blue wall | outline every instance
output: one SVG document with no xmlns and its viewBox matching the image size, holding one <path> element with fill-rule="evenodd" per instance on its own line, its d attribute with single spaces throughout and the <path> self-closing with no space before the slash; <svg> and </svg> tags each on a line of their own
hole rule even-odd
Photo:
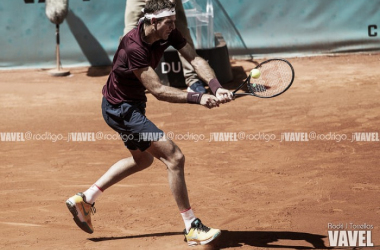
<svg viewBox="0 0 380 250">
<path fill-rule="evenodd" d="M 380 0 L 264 0 L 214 0 L 214 31 L 222 33 L 227 43 L 231 55 L 275 56 L 284 55 L 309 55 L 313 54 L 370 51 L 380 51 Z M 119 39 L 123 32 L 124 20 L 125 0 L 69 0 L 69 14 L 60 27 L 61 39 L 61 59 L 63 66 L 109 65 L 116 50 Z M 45 3 L 39 3 L 39 0 L 30 0 L 28 4 L 21 0 L 0 0 L 0 69 L 33 67 L 34 68 L 50 68 L 55 66 L 55 25 L 48 20 L 45 14 Z M 204 4 L 205 0 L 195 0 L 200 5 Z"/>
<path fill-rule="evenodd" d="M 372 0 L 288 0 L 268 0 L 264 1 L 258 0 L 238 0 L 234 6 L 230 7 L 232 1 L 224 0 L 215 0 L 216 22 L 216 30 L 231 31 L 235 29 L 241 39 L 237 39 L 233 32 L 225 32 L 224 36 L 229 44 L 231 54 L 244 54 L 263 55 L 277 53 L 283 53 L 297 55 L 321 53 L 330 53 L 380 50 L 380 1 Z M 368 30 L 369 25 L 376 25 L 378 29 L 371 29 L 372 35 L 377 32 L 377 36 L 369 37 Z M 228 16 L 231 21 L 227 24 L 224 17 Z M 224 16 L 220 13 L 224 11 Z M 223 21 L 223 25 L 219 26 Z"/>
</svg>

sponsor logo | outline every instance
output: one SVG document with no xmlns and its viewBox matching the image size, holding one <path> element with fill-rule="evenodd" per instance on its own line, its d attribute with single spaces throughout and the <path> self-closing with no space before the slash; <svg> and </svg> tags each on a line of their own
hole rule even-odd
<svg viewBox="0 0 380 250">
<path fill-rule="evenodd" d="M 368 25 L 368 36 L 371 37 L 377 37 L 378 35 L 377 29 L 378 29 L 377 25 Z"/>
<path fill-rule="evenodd" d="M 85 216 L 89 216 L 88 215 L 90 212 L 90 210 L 86 211 L 84 207 L 83 203 L 81 203 L 83 211 Z"/>
</svg>

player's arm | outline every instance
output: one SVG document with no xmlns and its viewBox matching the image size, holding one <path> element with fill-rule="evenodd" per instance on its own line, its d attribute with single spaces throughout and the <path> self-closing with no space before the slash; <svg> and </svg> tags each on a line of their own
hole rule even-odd
<svg viewBox="0 0 380 250">
<path fill-rule="evenodd" d="M 209 65 L 206 60 L 196 54 L 196 51 L 187 43 L 183 48 L 179 50 L 181 54 L 193 67 L 199 78 L 209 85 L 212 92 L 220 101 L 225 102 L 232 100 L 232 93 L 221 86 L 217 79 L 213 70 Z"/>
<path fill-rule="evenodd" d="M 175 103 L 197 103 L 209 108 L 211 108 L 219 106 L 219 102 L 218 99 L 211 95 L 196 93 L 187 93 L 175 88 L 168 86 L 162 85 L 158 76 L 154 70 L 150 67 L 145 67 L 133 71 L 137 78 L 141 81 L 145 88 L 151 92 L 158 100 Z"/>
</svg>

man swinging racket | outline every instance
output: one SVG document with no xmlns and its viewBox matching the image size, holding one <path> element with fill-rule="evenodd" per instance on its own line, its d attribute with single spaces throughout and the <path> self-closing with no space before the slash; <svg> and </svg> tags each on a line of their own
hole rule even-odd
<svg viewBox="0 0 380 250">
<path fill-rule="evenodd" d="M 144 9 L 144 17 L 140 20 L 139 25 L 124 36 L 114 56 L 112 69 L 106 84 L 103 88 L 102 113 L 107 124 L 119 133 L 132 156 L 116 163 L 87 190 L 82 193 L 78 193 L 67 200 L 66 204 L 72 214 L 77 225 L 87 233 L 93 233 L 93 227 L 91 221 L 91 213 L 95 213 L 94 201 L 108 188 L 127 177 L 150 166 L 156 157 L 166 165 L 168 172 L 169 185 L 185 224 L 184 233 L 188 245 L 207 244 L 213 240 L 221 234 L 220 230 L 207 227 L 194 214 L 189 201 L 184 175 L 185 158 L 181 151 L 175 143 L 167 139 L 162 131 L 145 116 L 146 99 L 145 90 L 147 90 L 159 100 L 174 103 L 186 103 L 199 104 L 208 108 L 218 107 L 220 103 L 225 103 L 232 100 L 232 94 L 227 90 L 221 87 L 213 71 L 205 60 L 198 56 L 195 51 L 186 41 L 175 27 L 175 4 L 168 0 L 148 0 Z M 163 85 L 154 70 L 157 66 L 165 50 L 168 46 L 173 46 L 191 63 L 199 77 L 208 84 L 213 95 L 194 92 L 187 93 L 175 88 Z M 141 135 L 153 133 L 160 136 L 154 137 Z"/>
</svg>

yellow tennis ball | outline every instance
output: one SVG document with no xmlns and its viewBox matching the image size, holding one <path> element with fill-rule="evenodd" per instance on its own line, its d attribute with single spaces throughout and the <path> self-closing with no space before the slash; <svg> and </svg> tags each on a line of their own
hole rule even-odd
<svg viewBox="0 0 380 250">
<path fill-rule="evenodd" d="M 261 74 L 261 72 L 257 69 L 252 69 L 250 73 L 252 78 L 259 78 Z"/>
</svg>

